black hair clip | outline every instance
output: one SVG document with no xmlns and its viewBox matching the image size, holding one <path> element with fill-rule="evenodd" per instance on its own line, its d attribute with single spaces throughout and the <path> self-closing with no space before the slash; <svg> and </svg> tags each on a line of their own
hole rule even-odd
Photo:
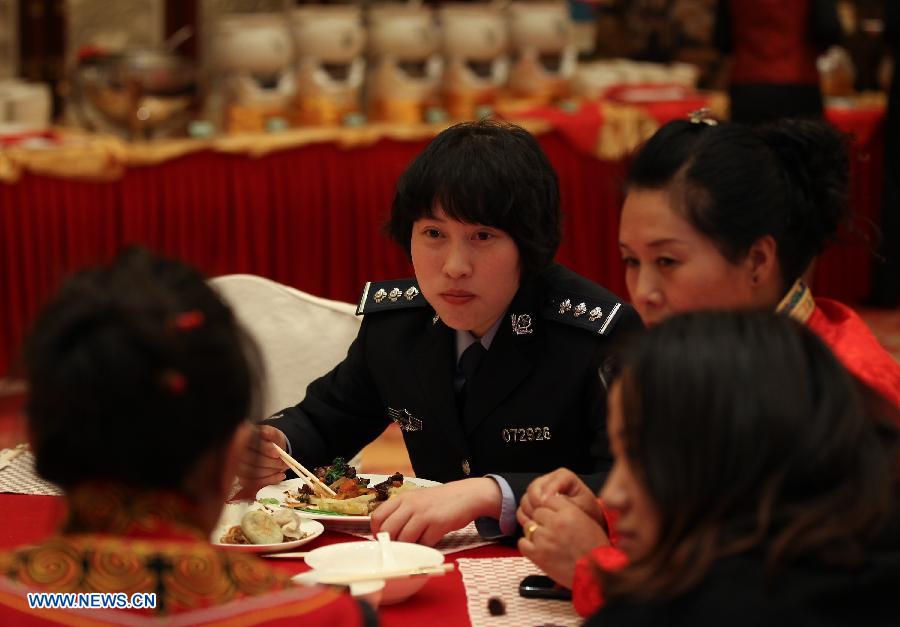
<svg viewBox="0 0 900 627">
<path fill-rule="evenodd" d="M 703 108 L 693 111 L 688 114 L 689 121 L 694 124 L 705 124 L 708 126 L 714 126 L 718 125 L 718 121 L 713 117 L 709 108 L 703 106 Z"/>
</svg>

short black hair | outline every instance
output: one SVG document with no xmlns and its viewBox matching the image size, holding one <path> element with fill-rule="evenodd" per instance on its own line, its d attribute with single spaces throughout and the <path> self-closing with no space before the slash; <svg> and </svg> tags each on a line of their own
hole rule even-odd
<svg viewBox="0 0 900 627">
<path fill-rule="evenodd" d="M 461 222 L 495 227 L 509 233 L 518 247 L 524 275 L 537 273 L 552 262 L 561 241 L 561 215 L 558 178 L 552 166 L 535 138 L 521 127 L 488 119 L 454 125 L 441 132 L 408 167 L 399 180 L 389 222 L 386 226 L 387 234 L 409 254 L 412 226 L 416 220 L 432 216 L 438 206 L 451 218 Z"/>
<path fill-rule="evenodd" d="M 698 230 L 711 239 L 726 259 L 735 263 L 745 256 L 754 242 L 766 235 L 774 237 L 785 290 L 804 273 L 811 262 L 836 235 L 840 226 L 849 220 L 850 212 L 848 202 L 849 168 L 845 137 L 825 122 L 805 119 L 789 119 L 756 128 L 726 122 L 713 126 L 681 120 L 670 122 L 658 130 L 639 151 L 632 164 L 628 179 L 628 188 L 664 189 L 669 192 L 672 205 Z"/>
<path fill-rule="evenodd" d="M 84 270 L 70 278 L 40 313 L 23 351 L 29 389 L 25 412 L 36 455 L 36 470 L 45 478 L 67 488 L 89 480 L 113 480 L 136 486 L 178 489 L 204 453 L 224 444 L 258 405 L 260 386 L 260 360 L 257 348 L 236 321 L 234 315 L 194 268 L 136 248 L 121 253 L 111 264 Z"/>
<path fill-rule="evenodd" d="M 624 453 L 653 500 L 660 517 L 661 538 L 650 555 L 636 562 L 604 589 L 613 596 L 653 598 L 681 593 L 699 581 L 715 559 L 748 551 L 760 551 L 772 571 L 798 560 L 853 567 L 897 518 L 898 460 L 896 411 L 882 404 L 883 415 L 870 410 L 878 406 L 818 337 L 806 327 L 786 317 L 769 312 L 739 312 L 695 312 L 671 317 L 645 333 L 625 359 L 621 377 Z"/>
</svg>

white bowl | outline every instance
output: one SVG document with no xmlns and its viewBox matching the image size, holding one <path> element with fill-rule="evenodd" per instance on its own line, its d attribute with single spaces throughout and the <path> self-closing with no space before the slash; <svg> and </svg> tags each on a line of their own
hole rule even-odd
<svg viewBox="0 0 900 627">
<path fill-rule="evenodd" d="M 376 574 L 383 571 L 380 545 L 373 541 L 357 541 L 330 545 L 313 550 L 306 555 L 305 563 L 318 572 L 332 574 Z M 396 562 L 396 569 L 407 569 L 440 566 L 444 561 L 444 555 L 435 549 L 421 545 L 402 542 L 390 542 Z M 399 602 L 406 599 L 423 587 L 427 579 L 424 575 L 386 580 L 380 603 L 385 605 Z"/>
<path fill-rule="evenodd" d="M 355 597 L 365 601 L 374 608 L 377 609 L 381 601 L 384 587 L 386 581 L 379 579 L 348 583 L 350 594 Z M 303 573 L 296 575 L 291 578 L 294 583 L 306 586 L 310 586 L 318 584 L 318 578 L 315 571 L 308 571 Z"/>
<path fill-rule="evenodd" d="M 383 592 L 385 587 L 385 580 L 374 580 L 352 583 L 349 586 L 351 595 L 365 601 L 374 608 L 377 609 L 382 599 Z"/>
</svg>

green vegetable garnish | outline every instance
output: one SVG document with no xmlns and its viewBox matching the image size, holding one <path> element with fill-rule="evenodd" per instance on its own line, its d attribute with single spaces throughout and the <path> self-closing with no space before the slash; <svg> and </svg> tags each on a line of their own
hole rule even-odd
<svg viewBox="0 0 900 627">
<path fill-rule="evenodd" d="M 275 498 L 260 498 L 262 499 L 258 499 L 258 502 L 265 505 L 280 505 L 280 503 L 279 499 Z"/>
<path fill-rule="evenodd" d="M 344 458 L 342 457 L 336 457 L 333 461 L 332 465 L 328 467 L 323 481 L 325 484 L 330 485 L 346 475 L 349 468 Z"/>
</svg>

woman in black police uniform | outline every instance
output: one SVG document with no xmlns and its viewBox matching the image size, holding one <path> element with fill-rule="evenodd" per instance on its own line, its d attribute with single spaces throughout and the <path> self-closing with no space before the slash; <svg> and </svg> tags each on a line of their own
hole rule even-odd
<svg viewBox="0 0 900 627">
<path fill-rule="evenodd" d="M 535 475 L 564 465 L 580 473 L 603 473 L 611 464 L 605 435 L 603 371 L 611 367 L 615 341 L 640 324 L 635 312 L 607 290 L 552 262 L 562 234 L 557 176 L 535 139 L 521 128 L 491 121 L 457 124 L 438 135 L 400 178 L 388 228 L 389 235 L 410 254 L 417 278 L 366 284 L 357 311 L 367 316 L 344 361 L 308 387 L 304 401 L 277 414 L 261 428 L 261 445 L 247 451 L 241 474 L 245 484 L 279 482 L 285 469 L 271 444 L 288 445 L 297 459 L 309 466 L 325 464 L 337 455 L 350 456 L 378 436 L 392 419 L 400 425 L 417 476 L 450 483 L 440 488 L 410 492 L 381 506 L 373 516 L 373 530 L 387 530 L 396 539 L 433 544 L 446 533 L 478 518 L 497 519 L 501 533 L 515 532 L 514 503 Z"/>
</svg>

